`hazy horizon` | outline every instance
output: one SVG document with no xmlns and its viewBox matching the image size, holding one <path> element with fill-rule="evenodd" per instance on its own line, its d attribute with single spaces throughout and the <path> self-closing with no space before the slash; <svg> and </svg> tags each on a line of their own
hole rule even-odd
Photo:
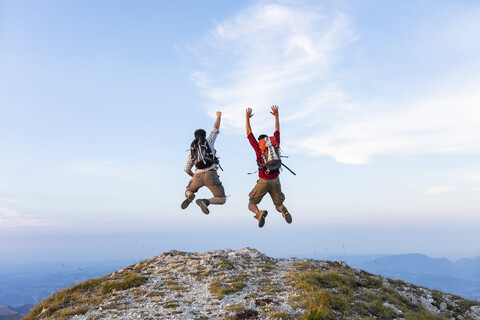
<svg viewBox="0 0 480 320">
<path fill-rule="evenodd" d="M 0 246 L 0 256 L 8 258 L 1 263 L 58 262 L 86 262 L 123 260 L 140 261 L 171 250 L 177 250 L 191 252 L 203 252 L 226 248 L 237 250 L 244 247 L 252 247 L 270 256 L 279 257 L 308 256 L 312 258 L 334 256 L 391 255 L 417 253 L 424 254 L 433 258 L 446 258 L 454 262 L 462 258 L 474 258 L 480 256 L 473 251 L 457 247 L 456 243 L 464 242 L 471 247 L 479 237 L 474 226 L 460 238 L 454 233 L 448 234 L 450 228 L 441 229 L 435 228 L 401 228 L 397 227 L 383 228 L 357 228 L 351 227 L 308 229 L 295 228 L 295 230 L 287 229 L 266 230 L 184 231 L 128 233 L 52 234 L 29 235 L 24 238 L 18 236 L 14 244 Z M 11 239 L 10 235 L 1 234 L 0 237 L 1 243 L 5 244 L 4 239 Z M 429 247 L 432 241 L 438 246 L 434 251 Z M 342 239 L 337 235 L 348 234 L 348 238 Z"/>
</svg>

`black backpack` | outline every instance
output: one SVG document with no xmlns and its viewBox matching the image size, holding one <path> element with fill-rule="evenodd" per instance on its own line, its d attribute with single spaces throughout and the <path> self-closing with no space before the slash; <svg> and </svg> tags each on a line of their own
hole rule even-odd
<svg viewBox="0 0 480 320">
<path fill-rule="evenodd" d="M 208 168 L 215 163 L 219 163 L 218 159 L 212 151 L 206 139 L 203 138 L 199 139 L 194 139 L 191 144 L 191 155 L 193 159 L 195 167 L 198 169 L 203 169 Z"/>
</svg>

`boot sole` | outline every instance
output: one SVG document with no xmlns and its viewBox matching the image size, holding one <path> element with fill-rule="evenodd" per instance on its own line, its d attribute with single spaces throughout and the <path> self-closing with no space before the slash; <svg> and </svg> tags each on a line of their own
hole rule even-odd
<svg viewBox="0 0 480 320">
<path fill-rule="evenodd" d="M 283 216 L 285 220 L 288 224 L 291 224 L 292 222 L 292 216 L 287 212 L 282 214 L 284 215 Z"/>
<path fill-rule="evenodd" d="M 199 205 L 203 213 L 207 215 L 209 214 L 209 210 L 202 200 L 201 199 L 197 199 L 199 200 L 196 200 L 196 204 Z"/>
<path fill-rule="evenodd" d="M 186 209 L 190 204 L 192 202 L 187 199 L 183 201 L 181 205 L 181 209 Z"/>
<path fill-rule="evenodd" d="M 194 195 L 187 198 L 183 201 L 181 205 L 181 209 L 186 209 L 190 204 L 193 200 L 194 199 Z"/>
<path fill-rule="evenodd" d="M 292 223 L 292 217 L 289 213 L 286 207 L 283 206 L 282 211 L 282 215 L 285 220 L 288 224 Z"/>
<path fill-rule="evenodd" d="M 263 213 L 261 217 L 259 219 L 258 225 L 261 229 L 264 226 L 265 222 L 265 218 L 268 214 L 268 212 L 267 211 L 263 211 Z"/>
</svg>

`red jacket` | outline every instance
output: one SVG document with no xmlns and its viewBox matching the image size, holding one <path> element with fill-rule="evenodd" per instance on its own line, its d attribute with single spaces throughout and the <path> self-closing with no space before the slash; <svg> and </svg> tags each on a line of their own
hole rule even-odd
<svg viewBox="0 0 480 320">
<path fill-rule="evenodd" d="M 254 136 L 251 132 L 247 137 L 251 145 L 254 149 L 256 154 L 257 159 L 257 163 L 263 163 L 262 152 L 259 147 L 259 143 L 258 142 Z M 259 178 L 263 179 L 270 180 L 274 179 L 278 177 L 280 173 L 280 172 L 279 168 L 278 170 L 271 171 L 267 173 L 265 169 L 260 169 L 258 170 L 259 176 Z M 275 131 L 274 136 L 277 140 L 279 145 L 280 143 L 280 135 L 279 131 Z"/>
</svg>

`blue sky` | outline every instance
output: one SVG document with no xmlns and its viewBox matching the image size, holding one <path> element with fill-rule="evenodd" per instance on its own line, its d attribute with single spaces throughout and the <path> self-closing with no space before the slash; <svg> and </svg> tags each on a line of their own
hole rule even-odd
<svg viewBox="0 0 480 320">
<path fill-rule="evenodd" d="M 147 257 L 169 249 L 200 251 L 221 248 L 251 246 L 270 254 L 283 255 L 334 252 L 355 254 L 420 252 L 436 256 L 458 257 L 480 255 L 480 41 L 480 4 L 475 1 L 174 1 L 79 1 L 0 1 L 0 256 L 10 261 Z M 264 228 L 259 230 L 247 209 L 248 193 L 255 184 L 255 156 L 245 137 L 245 107 L 253 107 L 252 127 L 254 134 L 273 132 L 273 118 L 268 112 L 271 104 L 279 105 L 283 152 L 290 157 L 284 161 L 298 176 L 282 171 L 281 178 L 287 205 L 295 221 L 289 226 L 276 213 L 268 196 L 260 206 L 271 212 Z M 219 172 L 229 198 L 224 206 L 213 207 L 207 217 L 194 205 L 183 211 L 179 208 L 189 178 L 183 171 L 194 129 L 211 129 L 217 109 L 223 112 L 221 131 L 216 144 L 224 171 Z M 207 190 L 200 190 L 198 197 L 209 197 Z"/>
</svg>

